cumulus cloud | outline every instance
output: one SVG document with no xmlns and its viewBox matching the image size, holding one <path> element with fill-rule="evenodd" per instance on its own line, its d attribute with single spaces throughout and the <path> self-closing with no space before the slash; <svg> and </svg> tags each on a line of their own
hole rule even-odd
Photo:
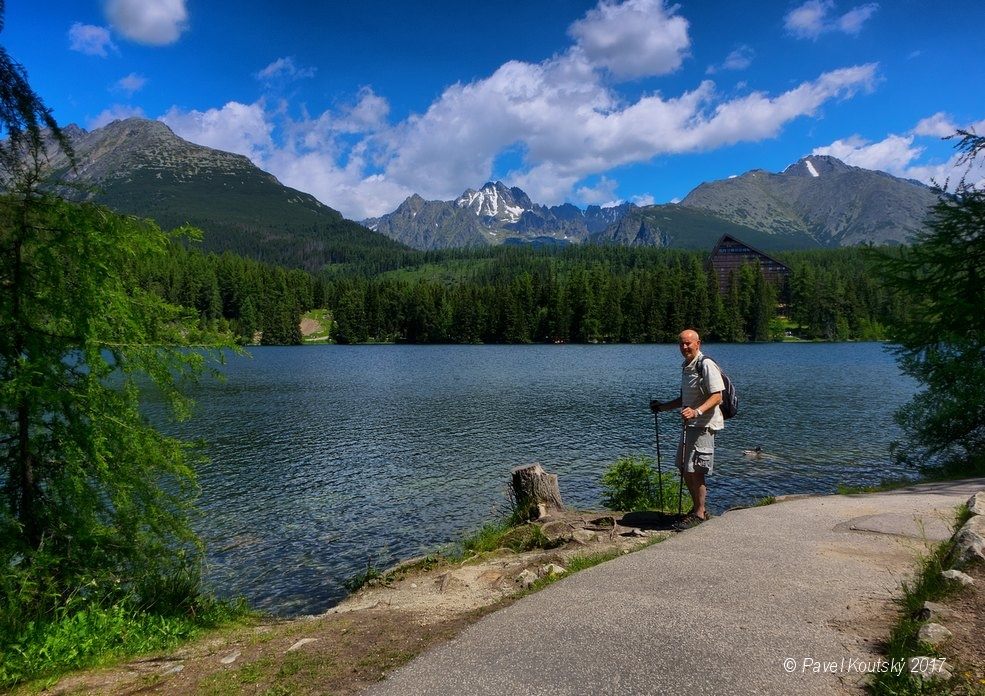
<svg viewBox="0 0 985 696">
<path fill-rule="evenodd" d="M 924 156 L 926 147 L 916 143 L 917 137 L 931 137 L 936 138 L 953 134 L 957 129 L 968 130 L 985 127 L 985 120 L 962 126 L 955 126 L 947 114 L 939 112 L 920 121 L 907 135 L 891 134 L 879 141 L 872 142 L 855 135 L 835 141 L 829 145 L 813 149 L 813 154 L 833 156 L 849 164 L 869 169 L 884 171 L 898 176 L 917 180 L 929 185 L 940 184 L 965 178 L 970 184 L 981 185 L 985 176 L 985 163 L 977 161 L 970 166 L 960 161 L 960 156 L 956 153 L 944 161 L 926 163 L 918 161 Z"/>
<path fill-rule="evenodd" d="M 921 120 L 915 127 L 913 132 L 918 135 L 926 136 L 947 137 L 952 135 L 959 129 L 953 123 L 948 115 L 942 112 L 938 112 L 929 117 Z"/>
<path fill-rule="evenodd" d="M 255 76 L 259 79 L 266 82 L 277 81 L 290 81 L 312 77 L 315 75 L 316 71 L 314 67 L 304 67 L 297 65 L 292 57 L 282 57 L 274 61 L 258 72 Z"/>
<path fill-rule="evenodd" d="M 105 13 L 113 27 L 121 34 L 127 38 L 138 43 L 157 46 L 170 44 L 176 42 L 187 27 L 188 17 L 185 0 L 105 0 Z"/>
<path fill-rule="evenodd" d="M 114 121 L 135 117 L 144 118 L 145 114 L 142 108 L 128 105 L 113 105 L 88 121 L 86 125 L 88 130 L 93 130 L 104 126 Z"/>
<path fill-rule="evenodd" d="M 655 199 L 653 195 L 649 194 L 643 194 L 632 197 L 632 202 L 636 205 L 641 207 L 655 205 Z"/>
<path fill-rule="evenodd" d="M 667 7 L 662 0 L 630 0 L 620 3 L 602 0 L 597 7 L 587 13 L 586 17 L 570 25 L 569 34 L 576 42 L 576 46 L 592 63 L 608 69 L 616 78 L 633 78 L 671 73 L 680 67 L 690 46 L 687 20 L 676 14 L 678 6 Z"/>
<path fill-rule="evenodd" d="M 577 189 L 575 193 L 575 199 L 579 202 L 586 205 L 599 205 L 603 207 L 611 207 L 623 203 L 617 198 L 616 191 L 619 182 L 604 176 L 593 186 L 583 186 Z"/>
<path fill-rule="evenodd" d="M 108 57 L 108 49 L 116 50 L 116 46 L 113 44 L 109 30 L 104 27 L 84 24 L 77 22 L 71 26 L 68 33 L 71 50 L 80 52 L 89 55 Z"/>
<path fill-rule="evenodd" d="M 827 72 L 778 94 L 755 91 L 724 97 L 709 79 L 678 95 L 647 93 L 628 101 L 612 85 L 623 77 L 672 70 L 684 56 L 685 40 L 664 55 L 652 50 L 646 65 L 622 62 L 618 51 L 602 51 L 604 28 L 613 36 L 633 24 L 625 17 L 647 11 L 686 34 L 687 23 L 661 2 L 630 0 L 618 6 L 605 0 L 572 27 L 572 47 L 539 63 L 508 61 L 486 77 L 449 86 L 423 111 L 391 124 L 389 102 L 366 86 L 349 100 L 321 113 L 293 115 L 279 105 L 230 103 L 220 109 L 187 112 L 174 108 L 161 118 L 181 136 L 199 143 L 244 154 L 285 183 L 310 192 L 349 217 L 360 219 L 390 212 L 411 192 L 429 199 L 449 199 L 496 176 L 525 190 L 533 200 L 551 205 L 570 200 L 602 203 L 615 200 L 615 186 L 603 176 L 615 167 L 646 162 L 658 156 L 701 151 L 774 137 L 791 121 L 816 114 L 829 100 L 844 99 L 875 86 L 877 65 L 857 65 Z M 504 152 L 520 153 L 514 169 L 504 174 L 494 168 Z"/>
<path fill-rule="evenodd" d="M 851 35 L 858 35 L 864 24 L 878 9 L 878 3 L 867 3 L 856 7 L 841 15 L 833 14 L 836 5 L 833 0 L 808 0 L 788 13 L 784 19 L 785 28 L 792 35 L 799 38 L 817 39 L 822 33 L 839 32 Z"/>
<path fill-rule="evenodd" d="M 114 90 L 124 92 L 131 96 L 145 86 L 147 82 L 147 78 L 141 75 L 135 73 L 131 73 L 116 82 L 113 86 Z"/>
<path fill-rule="evenodd" d="M 914 136 L 891 135 L 878 142 L 870 142 L 857 135 L 835 141 L 827 146 L 815 148 L 813 155 L 829 155 L 852 165 L 874 170 L 885 171 L 899 175 L 903 175 L 909 165 L 923 153 L 923 148 L 914 145 Z"/>
<path fill-rule="evenodd" d="M 269 122 L 262 103 L 247 105 L 237 102 L 229 102 L 220 109 L 182 111 L 174 106 L 159 119 L 181 137 L 201 145 L 244 155 L 261 165 L 268 154 L 275 149 L 272 135 L 273 125 Z"/>
</svg>

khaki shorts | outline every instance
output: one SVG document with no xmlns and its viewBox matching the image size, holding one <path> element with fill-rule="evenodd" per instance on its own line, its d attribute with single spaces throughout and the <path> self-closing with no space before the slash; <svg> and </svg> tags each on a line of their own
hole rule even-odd
<svg viewBox="0 0 985 696">
<path fill-rule="evenodd" d="M 684 435 L 678 447 L 676 463 L 679 471 L 689 473 L 700 472 L 711 476 L 714 466 L 714 448 L 715 432 L 706 428 L 689 428 L 684 428 Z"/>
</svg>

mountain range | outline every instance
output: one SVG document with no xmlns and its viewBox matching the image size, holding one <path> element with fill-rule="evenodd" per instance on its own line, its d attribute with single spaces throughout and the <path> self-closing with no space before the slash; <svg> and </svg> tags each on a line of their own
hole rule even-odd
<svg viewBox="0 0 985 696">
<path fill-rule="evenodd" d="M 97 201 L 120 212 L 152 218 L 167 229 L 188 223 L 204 230 L 203 248 L 215 251 L 228 250 L 265 261 L 314 270 L 332 262 L 361 260 L 402 253 L 406 248 L 435 249 L 511 244 L 607 244 L 708 249 L 725 233 L 765 250 L 813 248 L 867 243 L 903 243 L 923 227 L 928 208 L 937 201 L 933 190 L 918 182 L 852 166 L 828 156 L 807 156 L 776 174 L 757 169 L 735 177 L 699 185 L 678 204 L 639 206 L 630 203 L 582 209 L 570 204 L 547 206 L 535 203 L 522 189 L 491 181 L 450 201 L 429 201 L 413 194 L 391 213 L 356 224 L 307 193 L 285 186 L 245 157 L 189 143 L 159 122 L 131 117 L 89 132 L 73 125 L 64 129 L 76 152 L 76 168 L 71 168 L 65 155 L 56 152 L 50 162 L 53 177 L 66 197 Z"/>
<path fill-rule="evenodd" d="M 864 243 L 903 243 L 923 227 L 928 208 L 937 201 L 932 189 L 918 182 L 848 165 L 828 155 L 805 157 L 776 175 L 759 169 L 728 179 L 699 185 L 679 204 L 643 206 L 625 203 L 611 207 L 590 206 L 584 211 L 570 204 L 550 207 L 534 204 L 523 190 L 490 181 L 477 191 L 470 188 L 454 201 L 426 201 L 415 193 L 390 214 L 362 221 L 368 227 L 416 249 L 430 249 L 510 243 L 565 244 L 586 243 L 709 249 L 721 235 L 727 233 L 754 245 L 771 250 L 837 246 Z"/>
<path fill-rule="evenodd" d="M 51 178 L 63 184 L 58 191 L 70 199 L 95 201 L 122 213 L 151 218 L 167 230 L 187 223 L 203 230 L 202 248 L 212 251 L 231 251 L 269 262 L 315 270 L 330 262 L 364 258 L 368 254 L 404 249 L 402 245 L 366 229 L 306 193 L 287 187 L 243 156 L 196 145 L 180 138 L 161 122 L 131 117 L 89 132 L 70 124 L 63 131 L 73 146 L 77 161 L 74 170 L 61 150 L 50 148 Z"/>
</svg>

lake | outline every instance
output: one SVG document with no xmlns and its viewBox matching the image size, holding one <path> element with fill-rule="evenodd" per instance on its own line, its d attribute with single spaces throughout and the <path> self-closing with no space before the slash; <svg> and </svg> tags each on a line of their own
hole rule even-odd
<svg viewBox="0 0 985 696">
<path fill-rule="evenodd" d="M 380 568 L 455 540 L 508 510 L 507 487 L 512 467 L 537 462 L 558 475 L 565 504 L 578 507 L 599 507 L 601 473 L 622 454 L 655 454 L 654 416 L 648 410 L 649 398 L 672 399 L 678 392 L 681 357 L 675 345 L 585 346 L 386 346 L 258 347 L 224 365 L 225 382 L 205 381 L 192 392 L 197 404 L 195 418 L 167 429 L 183 437 L 205 439 L 211 464 L 200 471 L 202 515 L 196 525 L 208 544 L 208 579 L 220 596 L 243 595 L 256 607 L 284 616 L 323 611 L 344 597 L 343 582 L 371 564 Z M 883 344 L 806 344 L 705 345 L 706 354 L 718 359 L 737 385 L 741 410 L 718 437 L 715 474 L 709 484 L 709 507 L 718 512 L 771 495 L 805 492 L 833 493 L 836 484 L 866 484 L 909 473 L 891 465 L 888 446 L 899 435 L 891 414 L 914 393 L 915 383 L 901 375 Z M 663 469 L 670 472 L 680 419 L 670 413 L 660 415 Z M 761 461 L 744 458 L 740 452 L 760 444 L 769 456 Z"/>
</svg>

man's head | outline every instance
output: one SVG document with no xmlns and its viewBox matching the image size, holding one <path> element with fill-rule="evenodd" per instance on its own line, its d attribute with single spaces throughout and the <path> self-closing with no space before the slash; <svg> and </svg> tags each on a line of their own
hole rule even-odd
<svg viewBox="0 0 985 696">
<path fill-rule="evenodd" d="M 700 338 L 696 331 L 688 329 L 680 333 L 679 340 L 679 349 L 686 360 L 690 362 L 696 357 L 700 349 Z"/>
</svg>

